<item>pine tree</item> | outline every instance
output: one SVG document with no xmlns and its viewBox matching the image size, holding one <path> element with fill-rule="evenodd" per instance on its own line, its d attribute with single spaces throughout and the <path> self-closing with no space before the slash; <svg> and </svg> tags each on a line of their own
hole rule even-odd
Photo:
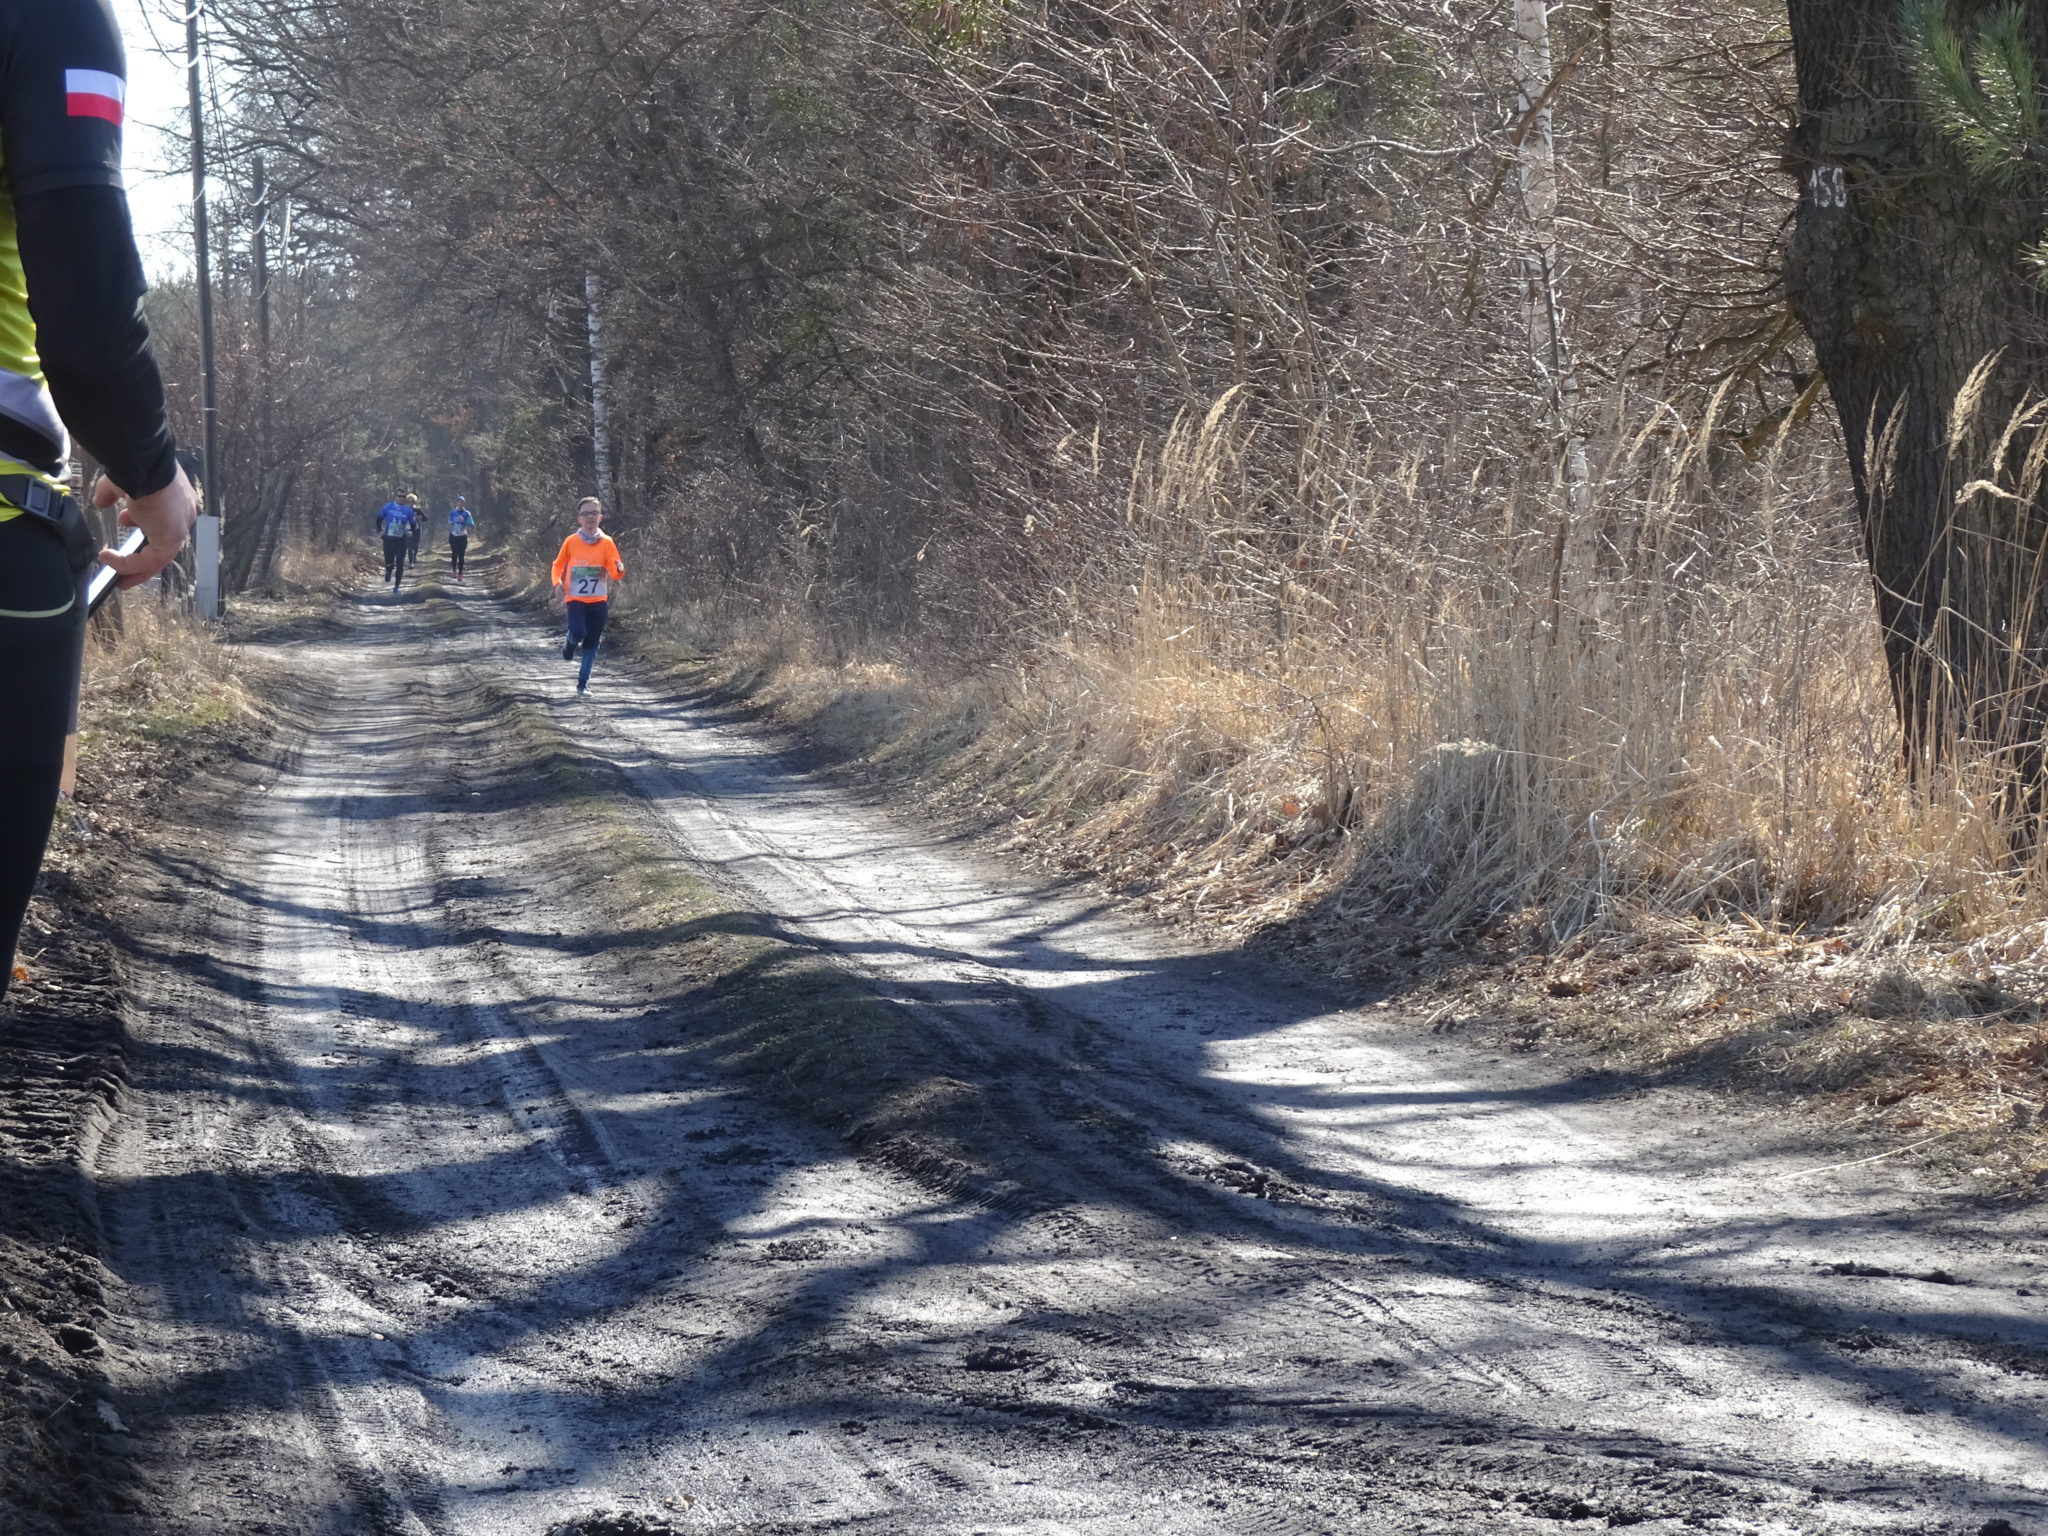
<svg viewBox="0 0 2048 1536">
<path fill-rule="evenodd" d="M 1979 18 L 1967 35 L 1950 22 L 1946 0 L 1906 0 L 1901 14 L 1902 56 L 1919 98 L 1937 131 L 1960 152 L 1973 173 L 1999 190 L 2011 190 L 2048 166 L 2048 131 L 2044 131 L 2040 74 L 2027 37 L 2024 14 L 2018 4 L 2001 5 Z M 2048 283 L 2048 240 L 2028 250 L 2026 260 L 2037 279 Z"/>
<path fill-rule="evenodd" d="M 1800 97 L 1787 157 L 1804 187 L 1788 250 L 1785 290 L 1793 312 L 1812 339 L 1844 432 L 1901 725 L 1917 760 L 1940 759 L 1966 740 L 1994 753 L 2031 792 L 2048 773 L 2048 511 L 2036 499 L 2034 404 L 2048 394 L 2048 283 L 2036 281 L 2044 215 L 2034 192 L 2045 161 L 2039 79 L 2048 53 L 2048 17 L 2039 5 L 1974 6 L 1939 0 L 1788 0 Z"/>
</svg>

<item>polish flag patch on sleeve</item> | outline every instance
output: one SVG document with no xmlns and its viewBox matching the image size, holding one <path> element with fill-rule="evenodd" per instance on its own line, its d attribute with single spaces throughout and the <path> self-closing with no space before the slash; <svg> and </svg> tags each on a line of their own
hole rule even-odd
<svg viewBox="0 0 2048 1536">
<path fill-rule="evenodd" d="M 125 81 L 121 76 L 103 71 L 69 68 L 65 73 L 66 103 L 67 115 L 74 117 L 91 117 L 103 119 L 118 126 L 122 123 L 125 94 Z"/>
</svg>

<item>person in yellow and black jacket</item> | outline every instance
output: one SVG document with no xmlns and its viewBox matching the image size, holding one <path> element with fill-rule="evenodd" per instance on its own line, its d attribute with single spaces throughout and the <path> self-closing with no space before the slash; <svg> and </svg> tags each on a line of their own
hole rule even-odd
<svg viewBox="0 0 2048 1536">
<path fill-rule="evenodd" d="M 4 998 L 20 928 L 41 862 L 75 717 L 86 617 L 85 582 L 95 560 L 113 568 L 123 589 L 153 577 L 177 554 L 197 516 L 193 490 L 177 463 L 159 374 L 140 307 L 144 284 L 120 174 L 126 67 L 119 31 L 106 0 L 0 0 L 0 998 Z M 101 508 L 126 500 L 119 522 L 143 529 L 149 542 L 132 556 L 99 549 L 64 483 L 71 446 L 67 426 L 105 467 L 92 495 Z"/>
</svg>

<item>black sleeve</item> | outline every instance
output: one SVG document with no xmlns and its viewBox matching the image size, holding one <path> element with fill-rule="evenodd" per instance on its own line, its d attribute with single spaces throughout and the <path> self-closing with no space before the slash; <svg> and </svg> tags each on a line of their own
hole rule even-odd
<svg viewBox="0 0 2048 1536">
<path fill-rule="evenodd" d="M 175 473 L 174 443 L 166 417 L 164 391 L 140 305 L 145 286 L 124 195 L 117 185 L 73 183 L 14 198 L 20 253 L 43 369 L 60 415 L 75 437 L 99 460 L 114 483 L 133 496 L 146 495 L 170 483 Z M 6 142 L 11 163 L 15 147 L 10 134 Z"/>
<path fill-rule="evenodd" d="M 125 58 L 120 34 L 107 0 L 43 0 L 39 3 L 7 5 L 0 18 L 0 142 L 4 142 L 8 183 L 17 198 L 61 186 L 121 186 L 121 127 L 125 96 Z"/>
</svg>

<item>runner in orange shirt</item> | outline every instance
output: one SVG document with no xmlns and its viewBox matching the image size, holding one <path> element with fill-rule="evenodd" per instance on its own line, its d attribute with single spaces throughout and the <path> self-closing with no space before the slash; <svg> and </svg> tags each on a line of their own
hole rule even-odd
<svg viewBox="0 0 2048 1536">
<path fill-rule="evenodd" d="M 577 692 L 585 693 L 605 625 L 611 588 L 622 580 L 626 572 L 615 542 L 598 530 L 604 513 L 600 500 L 586 496 L 578 506 L 576 531 L 566 538 L 550 570 L 554 593 L 566 600 L 567 634 L 563 654 L 565 660 L 573 660 L 580 645 L 582 653 Z"/>
</svg>

